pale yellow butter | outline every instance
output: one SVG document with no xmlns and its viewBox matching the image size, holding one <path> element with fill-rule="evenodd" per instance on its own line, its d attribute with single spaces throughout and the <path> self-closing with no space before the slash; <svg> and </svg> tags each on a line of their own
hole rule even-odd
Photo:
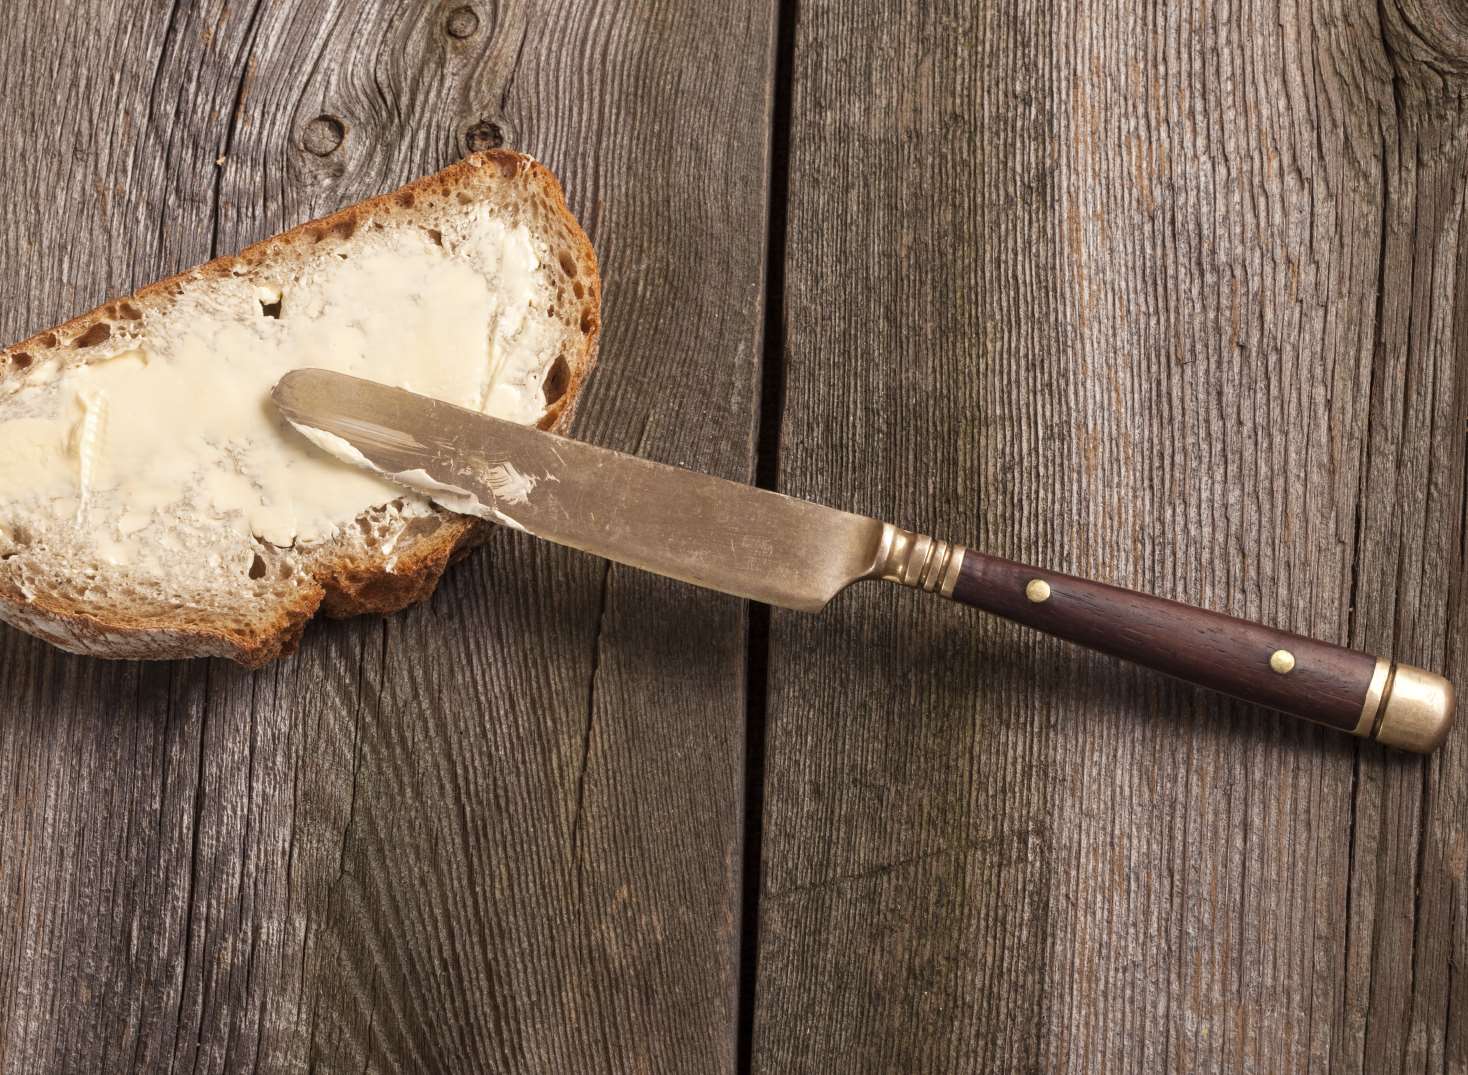
<svg viewBox="0 0 1468 1075">
<path fill-rule="evenodd" d="M 269 389 L 288 370 L 315 366 L 380 381 L 519 422 L 534 423 L 544 412 L 542 381 L 556 350 L 551 321 L 532 314 L 543 290 L 537 251 L 527 230 L 486 217 L 441 230 L 441 244 L 416 226 L 399 225 L 357 236 L 345 258 L 327 252 L 290 278 L 273 277 L 266 283 L 227 279 L 181 296 L 166 314 L 147 316 L 141 337 L 57 378 L 48 364 L 0 402 L 0 527 L 22 516 L 46 526 L 71 526 L 109 562 L 163 566 L 158 536 L 180 520 L 189 531 L 218 535 L 226 547 L 257 540 L 280 546 L 325 541 L 367 509 L 406 496 L 401 486 L 329 456 L 285 423 L 269 404 Z"/>
</svg>

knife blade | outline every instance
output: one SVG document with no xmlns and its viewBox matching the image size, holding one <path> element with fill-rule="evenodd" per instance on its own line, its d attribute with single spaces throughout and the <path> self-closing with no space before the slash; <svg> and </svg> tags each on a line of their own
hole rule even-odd
<svg viewBox="0 0 1468 1075">
<path fill-rule="evenodd" d="M 819 611 L 844 587 L 879 570 L 892 528 L 878 521 L 711 476 L 662 465 L 505 421 L 402 390 L 327 371 L 307 369 L 286 374 L 273 391 L 276 405 L 291 423 L 333 454 L 369 467 L 427 495 L 449 508 L 511 525 L 544 539 L 635 567 L 748 599 L 804 611 Z M 346 441 L 346 450 L 320 434 Z"/>
<path fill-rule="evenodd" d="M 880 579 L 931 592 L 1214 690 L 1392 746 L 1426 752 L 1441 744 L 1453 722 L 1454 692 L 1448 680 L 1422 669 L 1170 600 L 1009 561 L 869 518 L 579 442 L 404 391 L 328 371 L 308 369 L 290 372 L 274 387 L 274 402 L 288 420 L 321 448 L 427 494 L 446 508 L 502 522 L 550 541 L 707 588 L 774 605 L 815 613 L 857 580 Z"/>
</svg>

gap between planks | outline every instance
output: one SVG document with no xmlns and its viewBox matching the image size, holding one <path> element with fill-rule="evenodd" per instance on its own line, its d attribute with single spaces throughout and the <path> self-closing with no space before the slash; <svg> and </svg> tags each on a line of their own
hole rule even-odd
<svg viewBox="0 0 1468 1075">
<path fill-rule="evenodd" d="M 785 402 L 785 270 L 787 241 L 794 56 L 799 10 L 798 0 L 780 0 L 772 43 L 773 79 L 770 121 L 770 172 L 767 199 L 767 240 L 763 326 L 754 484 L 763 489 L 779 489 L 780 436 Z M 754 1064 L 754 1027 L 758 964 L 762 861 L 764 770 L 769 690 L 768 666 L 771 607 L 752 603 L 749 614 L 746 665 L 745 773 L 735 1058 L 738 1072 L 752 1072 Z"/>
</svg>

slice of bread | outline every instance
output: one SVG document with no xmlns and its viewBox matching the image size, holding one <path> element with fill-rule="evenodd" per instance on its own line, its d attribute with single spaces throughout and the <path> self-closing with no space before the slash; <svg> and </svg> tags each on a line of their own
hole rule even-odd
<svg viewBox="0 0 1468 1075">
<path fill-rule="evenodd" d="M 268 387 L 289 367 L 324 366 L 357 373 L 546 428 L 564 429 L 595 358 L 600 324 L 600 287 L 595 256 L 552 175 L 534 160 L 505 150 L 475 155 L 437 174 L 148 287 L 0 352 L 0 619 L 72 652 L 112 658 L 227 657 L 252 668 L 295 649 L 306 622 L 320 609 L 333 616 L 391 612 L 429 596 L 449 561 L 484 537 L 488 524 L 455 514 L 330 459 L 284 423 L 268 405 Z"/>
</svg>

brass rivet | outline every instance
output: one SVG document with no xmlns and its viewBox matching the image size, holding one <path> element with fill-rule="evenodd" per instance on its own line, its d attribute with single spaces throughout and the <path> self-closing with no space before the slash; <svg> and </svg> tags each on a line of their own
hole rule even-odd
<svg viewBox="0 0 1468 1075">
<path fill-rule="evenodd" d="M 1295 666 L 1295 656 L 1286 649 L 1279 649 L 1270 656 L 1270 666 L 1274 672 L 1282 675 L 1291 672 Z"/>
<path fill-rule="evenodd" d="M 1027 585 L 1025 591 L 1027 598 L 1034 603 L 1043 603 L 1051 597 L 1051 587 L 1047 582 L 1041 579 L 1033 579 Z"/>
</svg>

